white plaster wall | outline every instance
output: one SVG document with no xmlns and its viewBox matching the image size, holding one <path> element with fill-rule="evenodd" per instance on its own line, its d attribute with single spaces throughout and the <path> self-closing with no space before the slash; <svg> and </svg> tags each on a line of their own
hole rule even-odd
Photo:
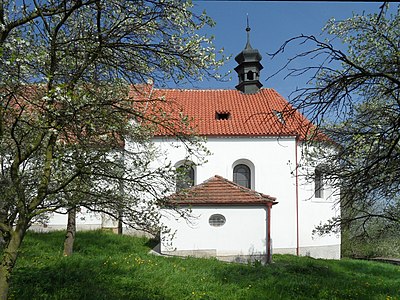
<svg viewBox="0 0 400 300">
<path fill-rule="evenodd" d="M 241 160 L 246 160 L 251 161 L 254 165 L 254 171 L 253 175 L 254 185 L 254 190 L 276 197 L 279 204 L 273 206 L 271 224 L 273 248 L 296 248 L 296 219 L 295 198 L 296 192 L 295 179 L 291 172 L 295 169 L 295 138 L 257 137 L 234 137 L 230 138 L 212 137 L 207 138 L 206 147 L 211 153 L 206 164 L 196 167 L 195 184 L 199 184 L 215 175 L 219 175 L 229 180 L 233 180 L 233 171 L 234 163 Z M 169 158 L 173 164 L 185 157 L 186 153 L 184 147 L 171 147 L 171 139 L 156 139 L 156 144 L 169 152 Z M 177 146 L 179 143 L 173 144 Z"/>
<path fill-rule="evenodd" d="M 77 230 L 89 230 L 102 228 L 102 221 L 101 214 L 98 214 L 91 212 L 85 208 L 81 208 L 79 212 L 77 212 L 76 220 L 76 224 Z M 44 225 L 38 223 L 34 223 L 31 227 L 32 230 L 44 231 L 59 230 L 65 230 L 67 225 L 67 213 L 50 213 L 49 216 L 50 218 L 48 224 Z"/>
<path fill-rule="evenodd" d="M 265 193 L 277 198 L 278 204 L 273 206 L 271 223 L 271 236 L 274 253 L 287 253 L 296 254 L 297 240 L 296 201 L 296 181 L 295 177 L 296 165 L 296 142 L 294 137 L 277 138 L 273 137 L 207 137 L 206 147 L 211 153 L 206 163 L 195 168 L 195 184 L 199 184 L 217 174 L 232 181 L 233 178 L 233 168 L 236 161 L 250 161 L 254 166 L 252 188 L 258 192 Z M 313 198 L 314 182 L 307 182 L 304 177 L 299 176 L 298 206 L 299 212 L 299 250 L 301 254 L 322 257 L 326 246 L 334 250 L 327 251 L 326 258 L 338 258 L 340 254 L 340 235 L 333 235 L 321 237 L 312 234 L 313 229 L 319 224 L 340 213 L 338 207 L 334 204 L 338 199 L 338 195 L 328 197 L 322 200 Z M 169 153 L 168 157 L 173 165 L 183 159 L 186 154 L 184 147 L 171 147 L 171 139 L 156 139 L 156 144 Z M 301 149 L 298 145 L 297 153 L 299 162 L 301 158 Z M 180 145 L 175 142 L 174 146 Z"/>
<path fill-rule="evenodd" d="M 162 213 L 162 223 L 171 229 L 171 233 L 175 233 L 171 240 L 167 234 L 161 237 L 169 239 L 161 244 L 161 253 L 181 252 L 194 250 L 197 251 L 201 250 L 210 252 L 214 252 L 216 256 L 239 255 L 253 255 L 266 253 L 267 217 L 267 208 L 263 206 L 221 206 L 217 207 L 211 206 L 205 207 L 192 207 L 192 210 L 190 222 L 178 217 L 177 213 L 170 210 L 164 210 Z M 214 214 L 221 214 L 225 216 L 226 222 L 222 227 L 214 227 L 209 224 L 209 217 Z"/>
<path fill-rule="evenodd" d="M 340 249 L 341 239 L 340 232 L 322 236 L 316 233 L 312 233 L 316 226 L 320 224 L 324 224 L 333 217 L 338 217 L 340 214 L 340 206 L 339 202 L 340 198 L 339 191 L 333 189 L 329 182 L 324 179 L 323 192 L 323 198 L 316 198 L 314 194 L 315 190 L 314 182 L 310 182 L 310 174 L 313 174 L 315 168 L 305 166 L 299 169 L 299 224 L 301 253 L 305 255 L 310 255 L 316 257 L 334 258 L 336 259 L 340 258 Z M 315 246 L 320 246 L 322 249 L 316 249 Z"/>
</svg>

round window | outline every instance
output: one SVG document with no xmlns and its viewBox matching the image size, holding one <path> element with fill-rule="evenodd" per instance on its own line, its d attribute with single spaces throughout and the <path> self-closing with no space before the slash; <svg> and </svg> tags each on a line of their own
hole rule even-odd
<svg viewBox="0 0 400 300">
<path fill-rule="evenodd" d="M 223 215 L 219 214 L 214 214 L 210 216 L 209 220 L 209 224 L 214 227 L 220 227 L 224 225 L 226 221 L 226 219 Z"/>
</svg>

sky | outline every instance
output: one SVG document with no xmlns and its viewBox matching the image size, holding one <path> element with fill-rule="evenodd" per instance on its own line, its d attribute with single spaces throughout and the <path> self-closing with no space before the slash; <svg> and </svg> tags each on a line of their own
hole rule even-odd
<svg viewBox="0 0 400 300">
<path fill-rule="evenodd" d="M 330 18 L 341 20 L 351 17 L 354 13 L 359 14 L 378 13 L 382 2 L 357 2 L 347 1 L 337 2 L 317 1 L 313 2 L 291 1 L 194 1 L 194 10 L 198 12 L 205 10 L 210 17 L 216 22 L 216 26 L 212 28 L 207 28 L 201 33 L 215 36 L 214 43 L 217 49 L 224 48 L 224 54 L 233 56 L 220 71 L 223 74 L 230 70 L 232 80 L 227 82 L 221 82 L 211 79 L 193 84 L 178 86 L 180 88 L 223 89 L 233 89 L 237 83 L 237 74 L 233 69 L 237 65 L 234 58 L 246 45 L 246 15 L 248 14 L 251 31 L 250 38 L 252 47 L 258 49 L 263 58 L 261 63 L 265 67 L 261 72 L 261 82 L 264 87 L 275 89 L 288 100 L 291 92 L 298 87 L 304 86 L 310 77 L 304 76 L 300 78 L 283 78 L 287 73 L 275 76 L 266 81 L 268 77 L 280 69 L 286 62 L 288 58 L 299 51 L 299 45 L 295 44 L 284 53 L 271 60 L 267 53 L 274 53 L 287 39 L 301 34 L 312 35 L 323 38 L 327 36 L 321 36 L 322 29 Z M 394 12 L 399 3 L 390 3 L 390 9 Z M 345 47 L 339 43 L 337 47 Z"/>
</svg>

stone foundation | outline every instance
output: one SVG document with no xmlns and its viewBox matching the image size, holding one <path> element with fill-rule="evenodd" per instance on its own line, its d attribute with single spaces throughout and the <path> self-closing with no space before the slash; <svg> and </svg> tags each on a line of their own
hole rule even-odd
<svg viewBox="0 0 400 300">
<path fill-rule="evenodd" d="M 341 257 L 340 252 L 341 254 L 341 246 L 342 245 L 339 244 L 335 245 L 312 246 L 304 247 L 300 247 L 300 256 L 307 256 L 315 258 L 332 259 L 340 259 Z M 274 248 L 272 252 L 274 253 L 272 254 L 289 254 L 296 255 L 296 248 Z"/>
<path fill-rule="evenodd" d="M 166 251 L 162 251 L 162 255 L 172 256 L 185 257 L 210 258 L 215 258 L 219 260 L 227 262 L 244 263 L 250 263 L 259 262 L 263 264 L 267 264 L 267 256 L 264 254 L 242 255 L 234 255 L 236 254 L 228 255 L 217 255 L 217 251 L 214 249 L 203 249 L 201 250 L 186 250 Z"/>
</svg>

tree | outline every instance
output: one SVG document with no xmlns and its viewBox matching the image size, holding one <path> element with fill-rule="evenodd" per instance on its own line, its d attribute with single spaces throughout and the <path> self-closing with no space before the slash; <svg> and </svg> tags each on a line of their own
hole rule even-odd
<svg viewBox="0 0 400 300">
<path fill-rule="evenodd" d="M 318 127 L 319 132 L 325 132 L 330 139 L 317 143 L 312 132 L 307 143 L 315 151 L 308 151 L 308 158 L 321 165 L 325 179 L 336 183 L 337 192 L 341 193 L 342 216 L 318 227 L 320 233 L 331 232 L 341 226 L 351 226 L 354 233 L 363 235 L 373 232 L 386 232 L 390 229 L 399 229 L 400 223 L 400 48 L 399 40 L 400 32 L 400 5 L 394 15 L 389 15 L 387 2 L 379 14 L 360 15 L 341 21 L 330 20 L 323 31 L 334 38 L 321 41 L 313 36 L 298 36 L 287 41 L 275 55 L 283 51 L 291 44 L 299 41 L 301 45 L 314 45 L 313 49 L 304 51 L 289 59 L 287 64 L 281 71 L 291 66 L 293 62 L 299 59 L 310 58 L 317 63 L 301 68 L 290 69 L 288 76 L 311 74 L 310 85 L 296 90 L 290 97 L 296 107 L 304 112 Z M 340 42 L 348 47 L 346 52 L 333 46 L 333 42 Z"/>
<path fill-rule="evenodd" d="M 183 140 L 191 153 L 196 153 L 198 145 L 196 138 L 191 135 L 186 122 L 175 113 L 173 104 L 166 106 L 163 97 L 151 97 L 147 85 L 137 85 L 151 77 L 156 84 L 165 84 L 170 81 L 199 80 L 205 75 L 215 76 L 215 69 L 224 61 L 216 59 L 212 41 L 206 37 L 197 35 L 196 30 L 213 23 L 205 14 L 197 16 L 191 12 L 190 2 L 174 1 L 140 1 L 62 0 L 22 2 L 20 7 L 12 1 L 1 0 L 0 5 L 0 102 L 0 156 L 1 162 L 0 201 L 0 230 L 4 243 L 0 268 L 0 299 L 6 299 L 12 270 L 17 260 L 18 251 L 32 220 L 42 214 L 63 208 L 72 209 L 80 205 L 117 216 L 123 214 L 126 222 L 142 227 L 151 224 L 157 218 L 156 207 L 171 188 L 174 175 L 170 165 L 155 169 L 150 162 L 160 155 L 151 143 L 151 136 L 158 127 Z M 126 140 L 132 141 L 130 149 L 123 146 Z M 171 107 L 171 112 L 165 111 L 165 107 Z"/>
</svg>

